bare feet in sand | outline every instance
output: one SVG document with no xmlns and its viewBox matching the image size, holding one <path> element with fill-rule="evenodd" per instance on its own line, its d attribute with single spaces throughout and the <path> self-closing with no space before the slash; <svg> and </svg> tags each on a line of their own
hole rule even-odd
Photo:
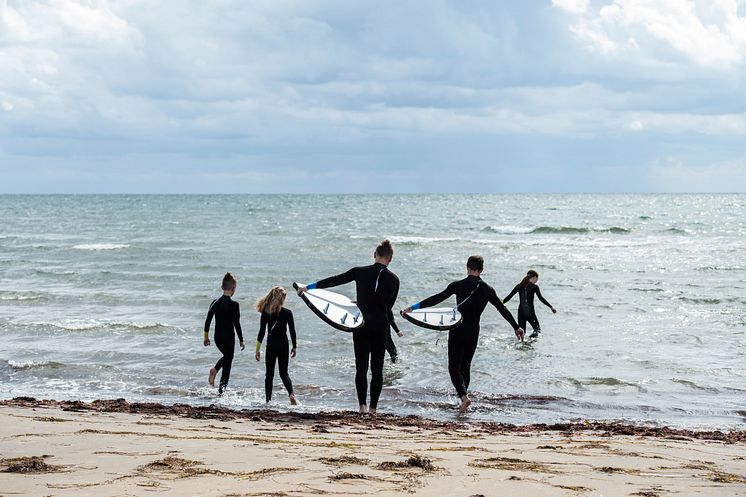
<svg viewBox="0 0 746 497">
<path fill-rule="evenodd" d="M 463 395 L 465 396 L 461 397 L 462 402 L 460 406 L 459 407 L 459 411 L 463 413 L 468 411 L 470 404 L 471 406 L 471 401 L 468 396 L 469 395 Z"/>
<path fill-rule="evenodd" d="M 210 386 L 215 386 L 215 379 L 217 374 L 217 370 L 215 368 L 211 368 L 209 372 L 208 382 Z"/>
<path fill-rule="evenodd" d="M 368 409 L 367 405 L 363 404 L 362 403 L 359 407 L 359 413 L 362 414 L 366 414 L 368 413 Z"/>
<path fill-rule="evenodd" d="M 289 396 L 290 404 L 293 405 L 298 405 L 299 403 L 294 394 L 290 394 Z"/>
<path fill-rule="evenodd" d="M 376 408 L 372 408 L 369 410 L 369 414 L 372 416 L 375 416 L 376 414 Z"/>
</svg>

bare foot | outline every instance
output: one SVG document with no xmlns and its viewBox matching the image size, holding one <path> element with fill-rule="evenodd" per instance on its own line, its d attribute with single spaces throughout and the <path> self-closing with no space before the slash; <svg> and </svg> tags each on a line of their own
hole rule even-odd
<svg viewBox="0 0 746 497">
<path fill-rule="evenodd" d="M 290 394 L 289 396 L 290 404 L 293 405 L 298 405 L 299 403 L 294 394 Z"/>
<path fill-rule="evenodd" d="M 375 416 L 376 414 L 376 408 L 371 408 L 369 411 L 369 412 L 371 416 Z"/>
<path fill-rule="evenodd" d="M 210 386 L 215 386 L 215 379 L 217 374 L 217 370 L 215 368 L 211 368 L 209 372 L 208 382 Z"/>
<path fill-rule="evenodd" d="M 465 395 L 461 398 L 462 402 L 459 408 L 459 411 L 463 413 L 468 411 L 470 404 L 471 406 L 471 401 L 468 396 L 469 395 Z"/>
<path fill-rule="evenodd" d="M 362 403 L 359 407 L 359 413 L 362 414 L 366 414 L 368 413 L 368 409 L 367 405 L 363 404 Z"/>
</svg>

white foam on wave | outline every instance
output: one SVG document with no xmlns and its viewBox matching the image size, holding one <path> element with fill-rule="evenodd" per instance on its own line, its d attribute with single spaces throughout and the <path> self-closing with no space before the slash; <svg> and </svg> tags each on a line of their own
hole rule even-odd
<svg viewBox="0 0 746 497">
<path fill-rule="evenodd" d="M 101 250 L 110 250 L 121 249 L 130 247 L 129 244 L 101 243 L 95 243 L 93 244 L 81 244 L 73 246 L 74 249 L 83 250 L 94 250 L 92 251 Z"/>
<path fill-rule="evenodd" d="M 536 228 L 531 227 L 508 225 L 501 226 L 488 226 L 483 230 L 499 234 L 504 234 L 508 235 L 515 234 L 527 234 L 532 232 Z"/>
</svg>

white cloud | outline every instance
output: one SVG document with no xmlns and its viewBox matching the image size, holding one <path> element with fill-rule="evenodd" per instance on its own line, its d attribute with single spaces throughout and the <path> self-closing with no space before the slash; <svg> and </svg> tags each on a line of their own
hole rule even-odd
<svg viewBox="0 0 746 497">
<path fill-rule="evenodd" d="M 741 64 L 746 56 L 746 18 L 739 17 L 737 0 L 616 0 L 612 3 L 601 7 L 598 11 L 582 13 L 581 19 L 569 28 L 575 35 L 603 53 L 608 53 L 620 45 L 648 52 L 659 58 L 668 58 L 662 48 L 666 48 L 703 67 L 726 68 Z"/>
<path fill-rule="evenodd" d="M 741 185 L 746 184 L 746 162 L 740 161 L 730 161 L 707 164 L 687 164 L 684 159 L 677 157 L 668 157 L 654 163 L 646 175 L 655 190 L 663 192 L 739 192 L 743 191 Z"/>
<path fill-rule="evenodd" d="M 552 4 L 557 7 L 568 12 L 576 14 L 580 14 L 586 12 L 589 4 L 589 0 L 552 0 Z"/>
</svg>

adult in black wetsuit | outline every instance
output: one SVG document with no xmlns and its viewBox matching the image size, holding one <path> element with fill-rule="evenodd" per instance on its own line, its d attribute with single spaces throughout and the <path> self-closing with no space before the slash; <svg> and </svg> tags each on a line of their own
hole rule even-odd
<svg viewBox="0 0 746 497">
<path fill-rule="evenodd" d="M 461 325 L 449 331 L 448 346 L 448 367 L 451 380 L 462 402 L 458 410 L 465 412 L 471 403 L 467 393 L 470 382 L 470 371 L 471 363 L 477 347 L 480 328 L 480 318 L 487 304 L 491 303 L 512 326 L 517 337 L 522 341 L 524 331 L 516 322 L 511 314 L 498 298 L 494 289 L 488 284 L 482 280 L 480 276 L 483 270 L 484 262 L 482 256 L 470 256 L 467 261 L 467 277 L 461 280 L 450 283 L 445 290 L 405 309 L 401 312 L 407 313 L 420 308 L 431 307 L 438 304 L 452 295 L 456 295 L 457 307 L 463 318 Z"/>
<path fill-rule="evenodd" d="M 298 289 L 299 295 L 308 289 L 333 287 L 354 281 L 356 285 L 356 303 L 363 316 L 364 324 L 362 328 L 353 332 L 353 339 L 356 367 L 355 382 L 359 404 L 360 413 L 368 412 L 367 397 L 368 382 L 367 377 L 369 365 L 371 370 L 370 393 L 370 413 L 375 414 L 379 397 L 383 386 L 383 367 L 389 326 L 400 332 L 393 319 L 392 308 L 398 295 L 399 287 L 399 278 L 387 268 L 393 258 L 393 248 L 389 240 L 384 240 L 374 251 L 374 265 L 355 267 L 344 273 L 305 286 L 299 284 Z"/>
<path fill-rule="evenodd" d="M 275 286 L 261 299 L 255 305 L 256 310 L 261 313 L 259 333 L 257 339 L 255 357 L 256 361 L 260 361 L 260 348 L 266 332 L 267 336 L 266 357 L 265 393 L 266 401 L 270 402 L 272 396 L 275 362 L 279 363 L 280 376 L 289 396 L 290 403 L 294 405 L 298 404 L 288 372 L 289 357 L 296 357 L 296 333 L 292 311 L 283 307 L 286 296 L 286 290 L 280 286 Z M 288 354 L 289 347 L 287 335 L 288 328 L 290 333 L 292 348 Z"/>
<path fill-rule="evenodd" d="M 519 295 L 518 322 L 521 327 L 525 328 L 527 322 L 531 324 L 533 331 L 530 337 L 534 338 L 538 337 L 541 332 L 540 324 L 536 316 L 534 305 L 534 296 L 538 297 L 541 302 L 551 309 L 552 313 L 558 312 L 541 294 L 540 290 L 537 283 L 539 276 L 535 270 L 529 270 L 523 279 L 505 298 L 502 302 L 507 303 L 516 293 Z"/>
<path fill-rule="evenodd" d="M 218 371 L 222 369 L 219 387 L 219 394 L 223 393 L 228 383 L 234 354 L 235 343 L 234 332 L 238 335 L 241 350 L 245 349 L 240 322 L 240 315 L 239 304 L 231 299 L 235 292 L 237 284 L 235 277 L 230 273 L 225 273 L 222 284 L 223 296 L 213 301 L 209 308 L 204 327 L 204 346 L 210 346 L 209 333 L 210 326 L 214 315 L 216 321 L 214 337 L 215 344 L 223 355 L 210 370 L 208 381 L 210 385 L 214 387 L 214 381 Z"/>
<path fill-rule="evenodd" d="M 398 359 L 398 352 L 395 344 L 392 338 L 391 332 L 391 328 L 389 328 L 387 333 L 387 337 L 386 350 L 389 354 L 392 363 L 396 363 Z M 400 337 L 405 336 L 398 328 L 397 329 L 395 323 L 392 327 L 396 328 L 396 334 Z"/>
</svg>

